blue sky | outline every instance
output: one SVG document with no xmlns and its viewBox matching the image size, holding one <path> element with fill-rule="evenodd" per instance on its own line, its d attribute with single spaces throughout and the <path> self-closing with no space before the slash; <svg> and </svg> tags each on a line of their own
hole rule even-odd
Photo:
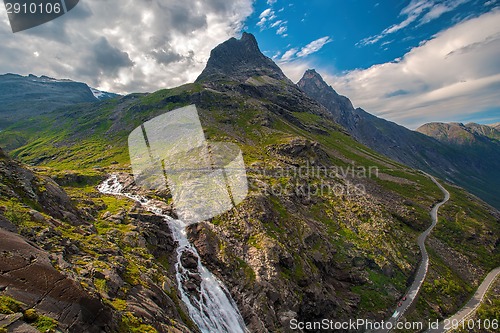
<svg viewBox="0 0 500 333">
<path fill-rule="evenodd" d="M 255 34 L 262 51 L 274 60 L 293 81 L 298 81 L 306 69 L 314 68 L 340 93 L 349 97 L 354 105 L 374 114 L 412 128 L 431 121 L 472 121 L 486 124 L 500 122 L 500 0 L 342 0 L 285 1 L 281 0 L 106 0 L 84 0 L 67 14 L 53 21 L 23 32 L 12 33 L 4 6 L 0 6 L 0 73 L 34 74 L 85 82 L 98 89 L 125 94 L 135 92 L 150 92 L 194 81 L 204 68 L 212 49 L 229 38 L 240 36 L 243 30 Z"/>
<path fill-rule="evenodd" d="M 382 92 L 368 100 L 362 96 L 370 91 L 363 91 L 361 86 L 368 81 L 372 72 L 381 75 L 381 66 L 400 61 L 413 50 L 427 47 L 426 42 L 437 38 L 446 31 L 455 29 L 466 22 L 496 11 L 499 1 L 453 0 L 438 1 L 430 0 L 410 0 L 402 1 L 390 0 L 372 1 L 366 0 L 334 1 L 320 0 L 304 1 L 256 1 L 253 14 L 245 21 L 244 29 L 254 34 L 265 54 L 275 60 L 294 81 L 298 80 L 306 67 L 316 68 L 335 89 L 353 99 L 354 104 L 376 114 L 413 128 L 427 121 L 447 121 L 493 123 L 500 121 L 500 97 L 491 103 L 474 108 L 475 102 L 464 103 L 462 107 L 456 107 L 454 102 L 447 98 L 447 107 L 442 107 L 441 103 L 436 103 L 433 112 L 433 105 L 418 105 L 412 110 L 400 110 L 405 101 L 417 97 L 411 86 L 406 87 L 403 81 L 389 74 L 393 81 L 392 90 Z M 419 78 L 421 85 L 428 85 L 428 89 L 420 89 L 417 94 L 429 93 L 452 83 L 479 78 L 473 73 L 459 81 L 437 71 L 429 81 L 444 75 L 442 83 L 428 84 L 425 79 Z M 500 65 L 490 58 L 489 68 L 477 68 L 478 72 L 484 72 L 480 78 L 500 73 Z M 497 31 L 488 36 L 473 36 L 470 44 L 483 42 L 487 39 L 497 41 Z M 491 91 L 499 83 L 495 81 L 483 89 Z M 482 61 L 480 49 L 477 53 L 477 62 Z M 393 105 L 398 108 L 390 110 L 383 105 Z M 500 49 L 495 45 L 499 58 Z M 462 70 L 458 67 L 446 70 Z M 402 103 L 393 103 L 396 99 Z M 361 87 L 355 88 L 356 82 Z"/>
<path fill-rule="evenodd" d="M 268 56 L 278 61 L 286 50 L 303 47 L 312 41 L 325 37 L 329 38 L 328 43 L 312 56 L 315 63 L 324 68 L 329 68 L 337 73 L 370 66 L 391 61 L 406 54 L 412 48 L 427 40 L 440 31 L 450 27 L 468 17 L 477 16 L 494 8 L 494 1 L 485 7 L 486 1 L 469 1 L 465 0 L 437 1 L 384 0 L 380 1 L 360 0 L 341 1 L 335 0 L 287 1 L 282 0 L 272 1 L 259 0 L 255 4 L 255 11 L 246 21 L 245 29 L 255 35 L 262 50 Z M 432 8 L 429 3 L 447 3 L 449 7 L 438 10 L 434 15 L 427 15 Z M 267 20 L 264 24 L 258 25 L 261 13 L 270 9 L 271 15 L 266 15 Z M 382 34 L 384 30 L 395 26 L 395 32 Z M 397 25 L 407 21 L 407 27 L 397 29 Z M 415 17 L 417 10 L 422 10 L 420 17 Z M 411 2 L 417 5 L 420 1 L 423 5 L 410 7 Z M 278 34 L 280 28 L 285 32 Z M 432 18 L 440 13 L 440 17 Z M 272 15 L 276 17 L 269 20 Z M 402 11 L 407 8 L 407 12 Z"/>
</svg>

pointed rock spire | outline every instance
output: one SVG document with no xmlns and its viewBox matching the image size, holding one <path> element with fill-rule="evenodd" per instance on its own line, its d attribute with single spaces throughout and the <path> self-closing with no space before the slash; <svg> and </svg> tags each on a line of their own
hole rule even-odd
<svg viewBox="0 0 500 333">
<path fill-rule="evenodd" d="M 240 81 L 244 81 L 250 77 L 266 75 L 279 80 L 286 79 L 286 77 L 278 66 L 269 58 L 262 54 L 255 38 L 252 34 L 243 32 L 241 39 L 232 38 L 220 44 L 212 50 L 208 61 L 206 67 L 195 82 L 218 81 L 223 80 Z"/>
</svg>

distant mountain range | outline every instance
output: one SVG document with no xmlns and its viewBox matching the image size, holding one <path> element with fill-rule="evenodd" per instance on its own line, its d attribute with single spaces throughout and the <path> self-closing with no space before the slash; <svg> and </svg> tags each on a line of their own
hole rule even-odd
<svg viewBox="0 0 500 333">
<path fill-rule="evenodd" d="M 463 123 L 430 123 L 423 125 L 416 130 L 417 131 L 445 143 L 459 145 L 467 145 L 472 146 L 482 143 L 487 144 L 491 142 L 494 143 L 500 141 L 500 125 L 484 125 L 473 123 L 461 124 Z"/>
<path fill-rule="evenodd" d="M 182 285 L 192 298 L 199 297 L 200 276 L 188 271 L 199 264 L 194 255 L 177 258 L 175 238 L 165 221 L 127 198 L 101 194 L 96 187 L 113 173 L 129 194 L 145 196 L 162 204 L 162 212 L 175 217 L 171 193 L 163 188 L 152 191 L 136 187 L 131 172 L 127 136 L 146 122 L 181 107 L 195 104 L 206 140 L 236 143 L 243 153 L 250 194 L 233 210 L 185 229 L 190 242 L 194 244 L 204 266 L 221 280 L 237 304 L 250 333 L 289 332 L 290 320 L 310 322 L 330 318 L 340 322 L 359 317 L 380 321 L 392 315 L 405 295 L 421 259 L 417 238 L 432 222 L 428 211 L 444 197 L 437 185 L 416 168 L 427 170 L 457 183 L 461 176 L 473 183 L 471 172 L 489 165 L 484 154 L 496 146 L 488 144 L 475 153 L 475 146 L 448 144 L 353 108 L 348 99 L 339 95 L 314 72 L 309 70 L 298 85 L 290 81 L 273 61 L 262 54 L 253 35 L 244 33 L 241 39 L 233 38 L 215 47 L 205 69 L 194 83 L 146 94 L 132 94 L 98 101 L 84 84 L 6 77 L 18 84 L 12 95 L 1 93 L 22 115 L 4 109 L 0 115 L 4 125 L 0 134 L 0 159 L 0 233 L 0 258 L 7 267 L 0 277 L 0 302 L 9 303 L 11 325 L 25 328 L 33 325 L 25 313 L 32 306 L 43 319 L 64 332 L 199 332 L 180 295 L 174 264 L 186 268 Z M 428 321 L 448 316 L 460 309 L 486 273 L 500 264 L 499 211 L 461 188 L 443 181 L 452 199 L 439 209 L 439 222 L 427 241 L 430 262 L 427 279 L 415 307 L 405 314 L 409 321 Z M 493 177 L 483 171 L 474 182 L 496 194 Z M 41 271 L 50 274 L 49 285 L 40 280 Z M 26 97 L 34 101 L 42 97 L 40 104 L 24 103 Z"/>
<path fill-rule="evenodd" d="M 24 76 L 13 74 L 0 75 L 0 130 L 13 123 L 21 119 L 32 116 L 51 111 L 60 107 L 81 103 L 90 103 L 111 98 L 118 96 L 117 94 L 100 91 L 90 87 L 85 83 L 56 79 L 45 76 L 38 77 L 33 75 Z"/>
<path fill-rule="evenodd" d="M 332 87 L 328 85 L 316 71 L 308 70 L 298 83 L 299 88 L 328 109 L 334 117 L 335 121 L 345 128 L 355 139 L 374 150 L 408 166 L 426 171 L 453 183 L 462 186 L 497 208 L 500 208 L 500 178 L 497 173 L 500 168 L 500 132 L 494 125 L 490 126 L 470 123 L 466 125 L 454 123 L 450 124 L 434 123 L 423 125 L 414 132 L 395 123 L 377 117 L 359 108 L 355 109 L 347 97 L 339 95 Z"/>
</svg>

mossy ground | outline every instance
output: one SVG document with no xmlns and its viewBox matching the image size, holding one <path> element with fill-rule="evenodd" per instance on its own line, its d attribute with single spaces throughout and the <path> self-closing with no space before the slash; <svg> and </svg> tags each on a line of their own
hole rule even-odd
<svg viewBox="0 0 500 333">
<path fill-rule="evenodd" d="M 0 295 L 0 314 L 10 315 L 17 313 L 22 313 L 22 320 L 36 328 L 39 331 L 43 333 L 54 333 L 59 324 L 55 319 L 49 317 L 39 313 L 34 309 L 26 309 L 26 305 L 20 302 L 9 296 Z M 7 328 L 3 327 L 0 327 L 0 332 L 8 332 Z"/>
</svg>

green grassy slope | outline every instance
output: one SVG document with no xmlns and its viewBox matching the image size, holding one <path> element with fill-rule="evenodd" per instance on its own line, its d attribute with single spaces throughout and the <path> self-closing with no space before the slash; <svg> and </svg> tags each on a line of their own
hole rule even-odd
<svg viewBox="0 0 500 333">
<path fill-rule="evenodd" d="M 0 132 L 0 146 L 7 147 L 13 156 L 56 177 L 70 170 L 86 177 L 102 175 L 112 170 L 129 170 L 127 136 L 136 127 L 160 114 L 182 106 L 196 103 L 207 140 L 236 142 L 241 147 L 248 170 L 251 192 L 248 198 L 235 210 L 215 218 L 212 222 L 216 230 L 223 230 L 235 237 L 231 242 L 219 235 L 218 265 L 239 267 L 244 270 L 248 285 L 243 286 L 233 281 L 229 272 L 222 277 L 245 295 L 252 292 L 250 286 L 262 280 L 259 264 L 253 261 L 254 252 L 271 253 L 274 248 L 288 258 L 285 264 L 276 264 L 277 275 L 270 280 L 279 292 L 294 290 L 289 300 L 301 305 L 299 315 L 312 316 L 305 305 L 308 293 L 304 284 L 317 283 L 319 288 L 331 284 L 336 287 L 340 305 L 349 311 L 332 310 L 340 316 L 368 316 L 382 318 L 391 311 L 411 280 L 412 272 L 418 264 L 419 256 L 416 238 L 430 223 L 429 208 L 441 199 L 442 193 L 425 175 L 393 161 L 356 142 L 329 118 L 322 116 L 318 105 L 306 100 L 298 104 L 285 86 L 272 86 L 272 94 L 265 90 L 270 87 L 228 82 L 217 91 L 197 83 L 145 95 L 137 94 L 92 105 L 73 106 L 21 121 Z M 457 310 L 475 283 L 457 273 L 457 263 L 443 259 L 443 253 L 448 249 L 461 253 L 466 261 L 483 272 L 500 263 L 498 252 L 498 215 L 491 215 L 494 210 L 459 189 L 451 188 L 452 201 L 440 210 L 440 221 L 434 236 L 443 247 L 433 251 L 431 246 L 432 262 L 438 282 L 442 278 L 459 287 L 444 288 L 437 282 L 427 286 L 422 298 L 426 303 L 417 308 L 416 317 L 426 315 L 428 305 L 441 306 L 435 295 L 451 295 L 456 303 L 436 311 L 436 316 Z M 308 197 L 295 193 L 276 193 L 271 189 L 286 186 L 294 190 L 304 185 L 340 185 L 344 190 L 349 183 L 362 186 L 365 192 L 358 194 L 325 192 Z M 335 175 L 305 176 L 272 174 L 277 171 L 314 165 L 351 171 L 345 178 Z M 94 181 L 87 184 L 68 184 L 66 189 L 80 205 L 85 206 L 85 198 L 97 195 Z M 267 306 L 263 300 L 255 300 L 264 310 Z M 285 308 L 287 303 L 272 306 Z"/>
</svg>

